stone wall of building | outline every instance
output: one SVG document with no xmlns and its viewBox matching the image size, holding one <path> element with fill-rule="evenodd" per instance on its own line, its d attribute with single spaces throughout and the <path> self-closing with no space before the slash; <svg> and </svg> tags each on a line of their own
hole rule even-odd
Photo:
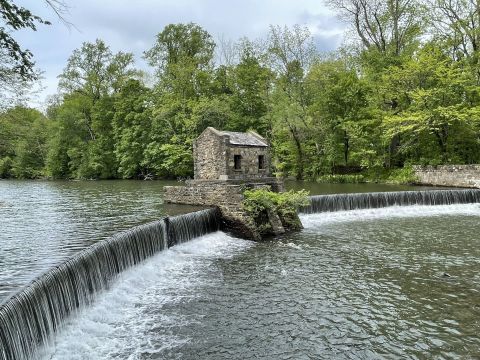
<svg viewBox="0 0 480 360">
<path fill-rule="evenodd" d="M 418 183 L 422 184 L 440 186 L 459 187 L 480 188 L 480 165 L 444 165 L 440 166 L 414 166 L 413 168 L 418 180 Z"/>
<path fill-rule="evenodd" d="M 226 147 L 227 163 L 227 173 L 228 179 L 253 179 L 266 177 L 270 177 L 270 164 L 269 149 L 265 147 L 234 146 Z M 241 168 L 237 170 L 235 168 L 234 155 L 241 155 Z M 264 165 L 262 169 L 259 168 L 259 156 L 263 156 L 264 160 Z"/>
<path fill-rule="evenodd" d="M 210 179 L 219 179 L 220 176 L 227 173 L 226 154 L 226 144 L 227 138 L 216 133 L 214 129 L 210 131 L 205 131 L 195 140 L 193 148 L 194 164 L 194 175 L 195 179 L 201 179 L 205 180 Z"/>
<path fill-rule="evenodd" d="M 212 128 L 207 128 L 195 141 L 193 146 L 194 166 L 194 178 L 197 180 L 214 180 L 241 179 L 245 180 L 254 179 L 258 179 L 271 176 L 270 165 L 269 147 L 245 144 L 232 143 L 229 135 Z M 235 169 L 235 156 L 240 156 L 240 168 Z M 248 133 L 248 135 L 243 134 L 248 140 L 248 136 L 258 138 L 262 138 L 254 133 Z M 260 157 L 264 160 L 261 165 Z"/>
</svg>

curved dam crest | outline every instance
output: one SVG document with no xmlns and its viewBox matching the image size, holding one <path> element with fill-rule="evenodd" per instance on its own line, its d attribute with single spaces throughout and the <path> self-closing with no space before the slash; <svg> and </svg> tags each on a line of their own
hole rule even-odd
<svg viewBox="0 0 480 360">
<path fill-rule="evenodd" d="M 207 209 L 201 211 L 164 219 L 138 226 L 95 244 L 81 251 L 63 263 L 51 269 L 9 298 L 0 305 L 0 358 L 7 360 L 30 359 L 34 356 L 38 345 L 46 343 L 52 333 L 56 332 L 63 320 L 80 308 L 87 306 L 93 302 L 96 293 L 108 288 L 117 275 L 124 270 L 169 247 L 218 230 L 217 209 Z"/>
<path fill-rule="evenodd" d="M 138 226 L 95 244 L 81 251 L 63 263 L 48 271 L 0 305 L 0 360 L 29 359 L 35 356 L 37 347 L 48 342 L 51 335 L 59 329 L 63 321 L 79 309 L 89 305 L 94 301 L 96 293 L 109 288 L 112 282 L 120 272 L 139 263 L 158 252 L 175 245 L 218 230 L 221 226 L 216 209 L 208 209 L 197 212 L 164 219 Z M 480 190 L 433 190 L 427 191 L 324 195 L 312 196 L 312 205 L 301 210 L 302 213 L 312 213 L 377 208 L 393 206 L 466 204 L 480 202 Z"/>
<path fill-rule="evenodd" d="M 322 195 L 311 196 L 311 205 L 300 209 L 300 213 L 315 213 L 354 210 L 380 208 L 395 206 L 405 206 L 420 205 L 427 206 L 478 203 L 480 202 L 480 190 L 476 189 L 469 189 L 455 190 L 450 190 L 407 191 L 383 192 L 361 193 Z"/>
</svg>

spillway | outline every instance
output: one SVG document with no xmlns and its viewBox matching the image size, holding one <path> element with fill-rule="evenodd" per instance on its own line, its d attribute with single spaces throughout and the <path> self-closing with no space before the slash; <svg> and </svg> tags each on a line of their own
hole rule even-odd
<svg viewBox="0 0 480 360">
<path fill-rule="evenodd" d="M 315 213 L 379 208 L 395 206 L 430 205 L 447 205 L 476 203 L 480 203 L 480 190 L 474 189 L 450 190 L 405 191 L 391 192 L 383 192 L 361 193 L 323 195 L 312 196 L 310 205 L 301 209 L 302 213 L 310 214 Z"/>
<path fill-rule="evenodd" d="M 0 358 L 6 360 L 32 359 L 38 346 L 47 342 L 50 335 L 56 331 L 64 319 L 79 309 L 92 303 L 96 293 L 108 288 L 111 283 L 120 272 L 140 262 L 169 247 L 218 230 L 218 215 L 216 209 L 207 209 L 201 211 L 170 217 L 135 227 L 105 240 L 99 242 L 79 252 L 61 264 L 49 270 L 12 296 L 0 304 Z"/>
</svg>

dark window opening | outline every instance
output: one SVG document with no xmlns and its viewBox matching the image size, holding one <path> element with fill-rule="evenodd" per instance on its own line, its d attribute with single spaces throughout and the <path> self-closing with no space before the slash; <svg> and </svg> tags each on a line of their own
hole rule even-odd
<svg viewBox="0 0 480 360">
<path fill-rule="evenodd" d="M 265 169 L 265 159 L 264 155 L 259 155 L 258 158 L 258 169 Z"/>
<path fill-rule="evenodd" d="M 241 155 L 234 155 L 234 169 L 236 170 L 240 170 L 241 168 L 241 157 L 242 159 Z"/>
</svg>

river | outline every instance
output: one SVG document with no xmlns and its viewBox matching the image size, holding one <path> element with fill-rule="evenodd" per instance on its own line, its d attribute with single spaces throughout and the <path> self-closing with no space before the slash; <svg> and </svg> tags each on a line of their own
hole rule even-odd
<svg viewBox="0 0 480 360">
<path fill-rule="evenodd" d="M 473 358 L 479 355 L 480 307 L 480 248 L 479 233 L 480 204 L 424 207 L 420 206 L 302 215 L 305 230 L 270 242 L 256 243 L 235 239 L 221 232 L 214 233 L 170 249 L 123 273 L 109 290 L 99 295 L 95 304 L 71 318 L 41 355 L 47 359 L 152 359 L 175 358 L 243 359 L 248 358 L 284 359 L 333 358 Z M 170 211 L 162 202 L 163 182 L 110 181 L 106 182 L 38 182 L 0 181 L 0 296 L 6 297 L 38 275 L 80 249 L 123 229 L 157 218 Z M 288 183 L 289 188 L 308 188 L 312 194 L 347 192 L 405 190 L 397 187 L 369 185 L 332 185 L 301 183 Z"/>
</svg>

